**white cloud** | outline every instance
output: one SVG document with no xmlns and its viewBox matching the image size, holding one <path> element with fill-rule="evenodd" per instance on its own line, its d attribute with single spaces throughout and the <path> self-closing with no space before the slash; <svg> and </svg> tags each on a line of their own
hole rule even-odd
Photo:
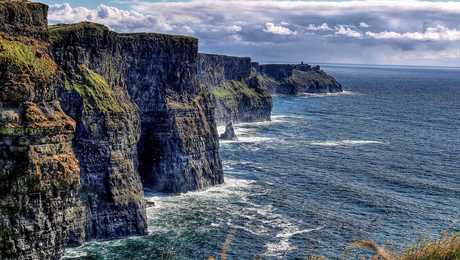
<svg viewBox="0 0 460 260">
<path fill-rule="evenodd" d="M 238 32 L 242 31 L 242 27 L 238 25 L 234 25 L 226 27 L 225 26 L 225 30 L 228 32 Z"/>
<path fill-rule="evenodd" d="M 174 26 L 170 25 L 163 16 L 155 17 L 147 15 L 134 11 L 127 11 L 102 4 L 94 9 L 90 9 L 83 7 L 72 7 L 67 3 L 63 4 L 55 4 L 50 6 L 49 13 L 49 19 L 51 22 L 62 23 L 72 23 L 82 21 L 87 21 L 105 24 L 109 27 L 122 31 L 138 31 L 150 29 L 169 32 L 175 29 Z"/>
<path fill-rule="evenodd" d="M 363 28 L 367 28 L 372 27 L 370 25 L 364 22 L 362 22 L 358 25 Z"/>
<path fill-rule="evenodd" d="M 429 27 L 423 32 L 405 32 L 403 33 L 387 31 L 381 32 L 366 32 L 366 35 L 372 38 L 378 39 L 393 40 L 395 39 L 400 40 L 430 41 L 460 41 L 460 30 L 454 29 L 450 29 L 440 25 L 433 27 Z"/>
<path fill-rule="evenodd" d="M 337 35 L 349 37 L 354 38 L 360 38 L 364 35 L 360 32 L 355 30 L 353 30 L 350 26 L 340 25 L 336 27 L 336 31 L 335 34 Z"/>
<path fill-rule="evenodd" d="M 293 31 L 290 29 L 281 25 L 276 25 L 272 23 L 266 23 L 264 28 L 263 31 L 266 32 L 278 35 L 297 35 L 297 31 Z"/>
<path fill-rule="evenodd" d="M 326 23 L 322 23 L 321 25 L 311 24 L 310 23 L 307 27 L 307 30 L 312 31 L 330 31 L 334 29 L 330 28 L 328 24 Z"/>
</svg>

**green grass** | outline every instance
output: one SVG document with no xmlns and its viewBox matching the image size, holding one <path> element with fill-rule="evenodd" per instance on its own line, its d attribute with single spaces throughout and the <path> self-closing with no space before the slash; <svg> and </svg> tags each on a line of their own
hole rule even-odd
<svg viewBox="0 0 460 260">
<path fill-rule="evenodd" d="M 96 108 L 102 112 L 122 112 L 126 111 L 126 106 L 116 98 L 115 94 L 112 88 L 102 76 L 82 65 L 81 68 L 82 80 L 73 83 L 67 82 L 65 84 L 65 89 L 70 91 L 74 91 L 80 95 L 83 98 L 85 107 Z"/>
<path fill-rule="evenodd" d="M 49 78 L 56 73 L 56 65 L 50 58 L 47 54 L 40 54 L 38 51 L 38 47 L 31 45 L 27 45 L 23 42 L 11 40 L 0 37 L 0 64 L 6 64 L 10 68 L 14 68 L 19 70 L 24 73 L 28 73 L 35 76 L 42 78 Z"/>
<path fill-rule="evenodd" d="M 248 97 L 253 97 L 258 98 L 259 94 L 253 89 L 249 88 L 248 85 L 242 82 L 238 81 L 227 81 L 223 83 L 222 83 L 219 87 L 213 90 L 212 93 L 217 99 L 224 99 L 233 98 L 240 94 L 241 94 Z"/>
</svg>

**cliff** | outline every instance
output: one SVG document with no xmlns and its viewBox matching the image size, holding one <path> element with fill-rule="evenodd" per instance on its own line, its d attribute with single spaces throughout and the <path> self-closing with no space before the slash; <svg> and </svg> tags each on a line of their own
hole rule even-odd
<svg viewBox="0 0 460 260">
<path fill-rule="evenodd" d="M 119 151 L 130 165 L 137 165 L 144 187 L 160 192 L 183 192 L 200 189 L 223 182 L 223 172 L 218 150 L 218 139 L 213 113 L 214 106 L 208 91 L 200 86 L 197 81 L 197 40 L 189 37 L 154 34 L 119 34 L 110 31 L 104 26 L 88 23 L 82 23 L 74 25 L 60 25 L 51 27 L 51 38 L 56 59 L 63 68 L 68 71 L 66 75 L 80 75 L 82 69 L 100 76 L 110 85 L 106 96 L 97 97 L 98 92 L 104 93 L 104 86 L 101 91 L 95 91 L 96 97 L 93 107 L 104 114 L 118 115 L 117 124 L 111 120 L 107 124 L 119 132 L 107 133 L 108 137 L 120 138 L 108 140 L 106 144 L 117 144 L 115 152 Z M 98 123 L 104 121 L 97 117 L 91 116 L 83 121 Z M 77 76 L 76 86 L 70 87 L 75 92 L 81 92 Z M 92 146 L 97 136 L 91 135 L 87 137 Z M 132 143 L 137 143 L 137 150 L 128 151 Z M 75 104 L 75 100 L 69 100 L 69 105 Z M 67 100 L 69 95 L 65 94 L 62 100 Z M 96 155 L 87 154 L 89 160 Z M 99 167 L 94 166 L 96 171 L 100 172 Z M 137 133 L 141 136 L 137 142 Z M 127 186 L 127 190 L 136 190 Z M 137 183 L 134 178 L 131 183 Z"/>
<path fill-rule="evenodd" d="M 162 192 L 183 192 L 200 189 L 223 182 L 223 172 L 218 150 L 218 139 L 214 113 L 214 100 L 207 88 L 198 84 L 197 71 L 198 53 L 197 40 L 189 37 L 154 34 L 118 34 L 101 25 L 85 23 L 47 27 L 47 9 L 45 5 L 19 1 L 0 1 L 0 172 L 0 255 L 0 259 L 59 259 L 66 245 L 78 245 L 88 239 L 106 239 L 145 234 L 147 225 L 143 195 L 143 187 Z"/>
<path fill-rule="evenodd" d="M 272 99 L 270 95 L 262 84 L 260 78 L 252 67 L 251 59 L 219 55 L 203 54 L 199 54 L 198 71 L 198 78 L 201 85 L 210 90 L 216 101 L 215 117 L 218 125 L 225 125 L 229 122 L 246 122 L 265 121 L 270 120 L 272 105 Z"/>
<path fill-rule="evenodd" d="M 72 147 L 72 141 L 75 131 L 75 121 L 64 113 L 56 95 L 58 67 L 50 57 L 47 40 L 47 5 L 22 2 L 10 2 L 0 1 L 0 8 L 0 191 L 0 259 L 57 259 L 62 254 L 69 231 L 74 225 L 74 220 L 83 214 L 79 197 L 80 185 L 80 168 Z"/>
<path fill-rule="evenodd" d="M 77 229 L 72 232 L 69 243 L 77 245 L 85 240 L 114 238 L 132 235 L 141 235 L 146 233 L 147 226 L 142 184 L 137 168 L 137 144 L 140 132 L 139 113 L 138 109 L 127 93 L 118 67 L 122 54 L 116 44 L 117 36 L 103 26 L 85 23 L 74 25 L 58 25 L 50 27 L 50 38 L 53 57 L 62 71 L 59 87 L 59 97 L 65 112 L 77 121 L 76 134 L 74 141 L 74 149 L 80 163 L 81 189 L 80 195 L 85 211 L 85 216 L 77 221 Z"/>
<path fill-rule="evenodd" d="M 343 91 L 341 84 L 337 82 L 334 78 L 322 70 L 317 66 L 312 67 L 312 66 L 304 64 L 295 65 L 287 64 L 271 64 L 263 65 L 253 64 L 253 68 L 259 72 L 260 81 L 268 90 L 271 93 L 287 94 L 294 95 L 302 93 L 334 93 Z"/>
<path fill-rule="evenodd" d="M 195 38 L 157 34 L 121 34 L 119 38 L 119 47 L 124 54 L 124 58 L 121 62 L 121 71 L 125 80 L 128 92 L 140 109 L 141 127 L 141 136 L 139 144 L 139 169 L 145 187 L 156 191 L 171 192 L 183 192 L 200 189 L 213 185 L 223 183 L 223 171 L 218 149 L 218 138 L 216 124 L 214 118 L 214 103 L 207 89 L 197 83 L 198 42 Z"/>
</svg>

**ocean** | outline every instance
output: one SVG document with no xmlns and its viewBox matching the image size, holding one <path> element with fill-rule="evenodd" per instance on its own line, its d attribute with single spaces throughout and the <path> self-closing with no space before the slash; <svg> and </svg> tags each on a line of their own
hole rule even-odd
<svg viewBox="0 0 460 260">
<path fill-rule="evenodd" d="M 324 65 L 323 69 L 337 78 L 344 86 L 345 92 L 341 94 L 289 96 L 275 96 L 272 121 L 235 125 L 239 141 L 223 141 L 220 148 L 226 179 L 226 184 L 202 191 L 170 196 L 159 194 L 146 194 L 147 199 L 155 202 L 155 207 L 148 208 L 149 236 L 111 241 L 90 242 L 79 248 L 67 250 L 64 259 L 207 259 L 210 255 L 220 259 L 252 259 L 257 256 L 267 259 L 302 259 L 307 256 L 320 255 L 332 259 L 355 259 L 357 252 L 349 246 L 355 240 L 374 240 L 395 250 L 399 250 L 424 238 L 438 238 L 443 231 L 460 232 L 460 69 L 448 68 L 331 65 Z"/>
</svg>

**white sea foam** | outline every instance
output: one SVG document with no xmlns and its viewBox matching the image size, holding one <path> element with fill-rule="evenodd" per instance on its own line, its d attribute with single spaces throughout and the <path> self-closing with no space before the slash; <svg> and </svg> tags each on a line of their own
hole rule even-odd
<svg viewBox="0 0 460 260">
<path fill-rule="evenodd" d="M 224 133 L 225 133 L 225 128 L 227 127 L 223 126 L 217 126 L 218 135 L 220 136 L 221 135 Z"/>
<path fill-rule="evenodd" d="M 309 143 L 310 145 L 321 146 L 326 146 L 330 147 L 337 146 L 356 146 L 360 145 L 377 144 L 385 144 L 385 143 L 381 141 L 371 140 L 339 140 L 337 141 L 314 141 Z"/>
<path fill-rule="evenodd" d="M 357 92 L 347 91 L 342 91 L 344 92 L 328 93 L 303 93 L 299 96 L 306 97 L 324 97 L 341 96 L 358 95 L 363 95 Z"/>
<path fill-rule="evenodd" d="M 248 195 L 242 190 L 248 190 L 256 181 L 239 179 L 225 177 L 225 183 L 220 185 L 214 186 L 204 190 L 185 193 L 174 195 L 169 195 L 165 196 L 164 194 L 147 192 L 145 194 L 145 200 L 156 204 L 154 206 L 147 209 L 147 215 L 150 221 L 154 219 L 162 218 L 168 211 L 172 212 L 185 207 L 188 207 L 190 202 L 198 199 L 205 201 L 225 201 L 225 199 L 234 196 L 245 197 Z M 149 225 L 149 233 L 161 231 L 161 228 L 157 226 Z M 169 227 L 163 227 L 163 231 L 167 232 Z M 220 225 L 217 223 L 213 223 L 213 225 Z"/>
<path fill-rule="evenodd" d="M 221 145 L 222 144 L 237 143 L 251 143 L 266 142 L 272 140 L 272 138 L 264 137 L 256 137 L 258 136 L 250 137 L 246 137 L 242 136 L 244 137 L 236 137 L 239 139 L 235 140 L 220 140 Z"/>
</svg>

